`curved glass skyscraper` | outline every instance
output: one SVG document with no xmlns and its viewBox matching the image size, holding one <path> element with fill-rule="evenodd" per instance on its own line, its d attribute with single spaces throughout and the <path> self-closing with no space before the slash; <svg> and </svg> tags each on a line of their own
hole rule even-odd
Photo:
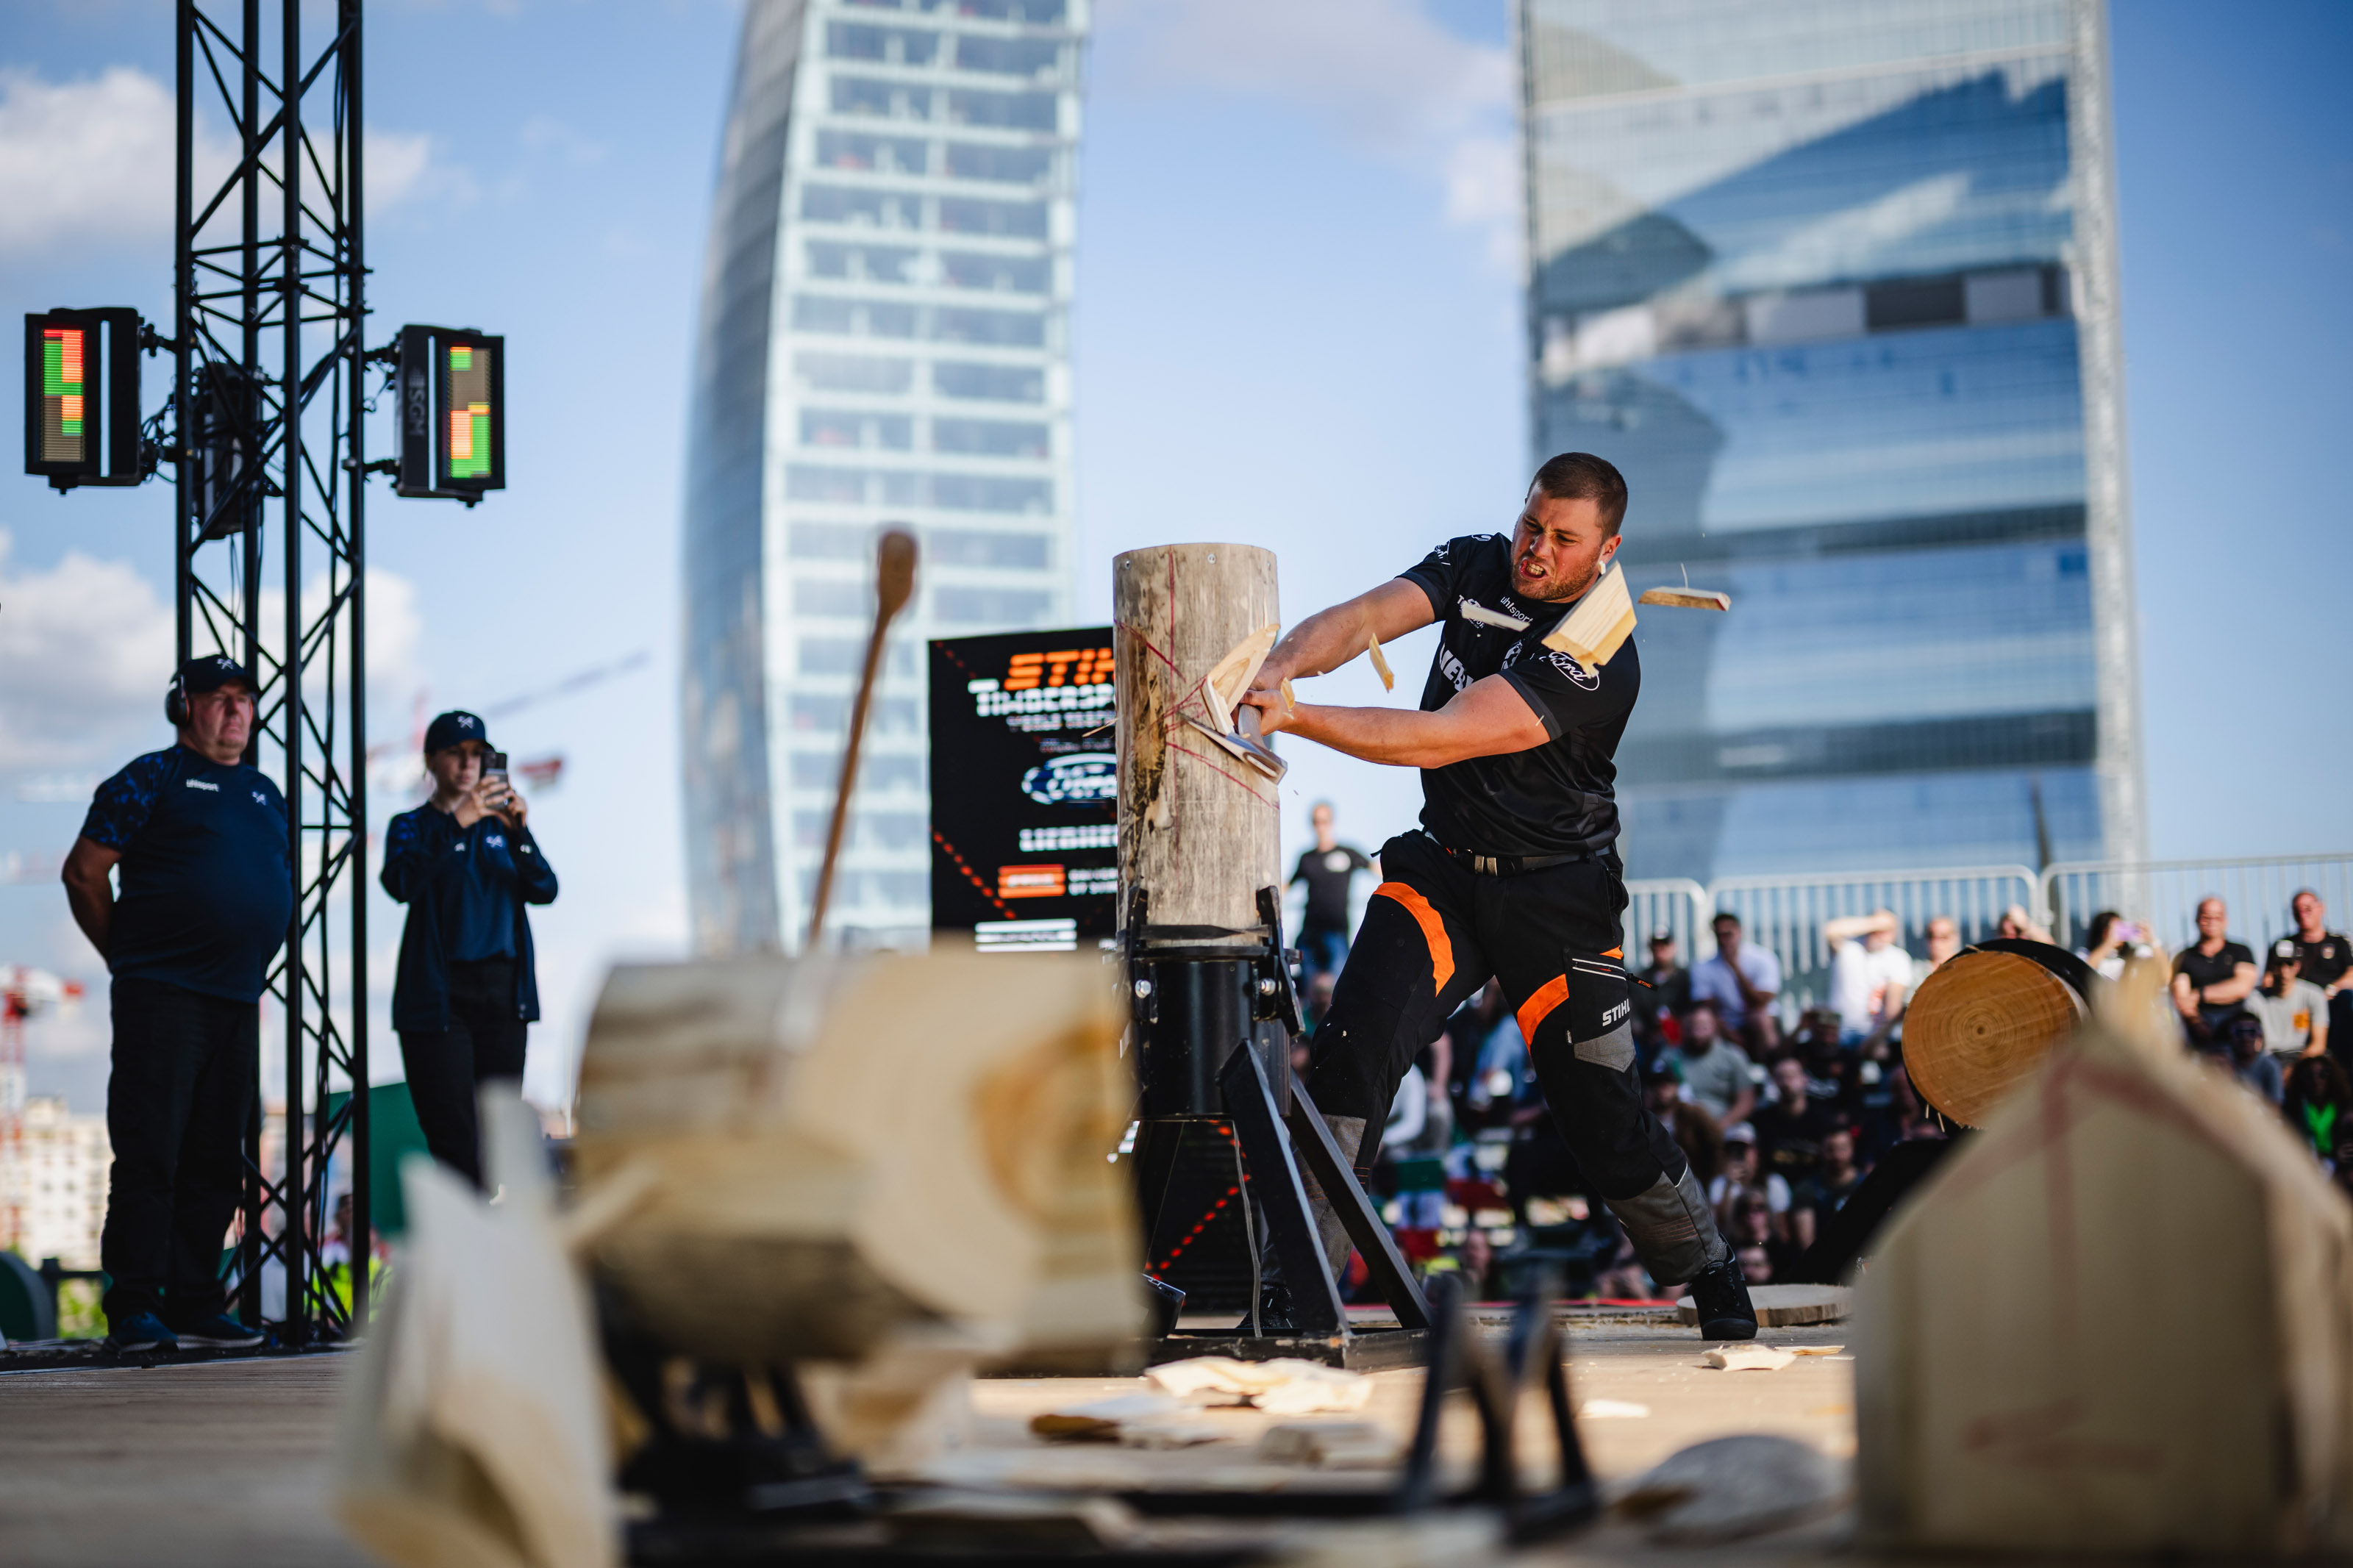
<svg viewBox="0 0 2353 1568">
<path fill-rule="evenodd" d="M 912 524 L 923 544 L 918 596 L 898 624 L 867 736 L 854 827 L 834 889 L 835 921 L 881 936 L 928 926 L 928 840 L 922 639 L 1068 623 L 1074 601 L 1068 331 L 1082 56 L 1089 0 L 750 0 L 742 37 L 709 239 L 691 400 L 685 526 L 686 653 L 682 715 L 690 898 L 698 947 L 714 952 L 797 946 L 804 928 L 868 627 L 877 525 Z"/>
<path fill-rule="evenodd" d="M 1531 246 L 1530 384 L 1537 455 L 1588 448 L 1617 461 L 1633 490 L 1623 554 L 1634 589 L 1681 581 L 1730 591 L 1729 616 L 1658 610 L 1642 619 L 1643 699 L 1619 755 L 1631 874 L 1691 877 L 2134 856 L 2142 840 L 2104 15 L 2100 0 L 1519 0 Z"/>
</svg>

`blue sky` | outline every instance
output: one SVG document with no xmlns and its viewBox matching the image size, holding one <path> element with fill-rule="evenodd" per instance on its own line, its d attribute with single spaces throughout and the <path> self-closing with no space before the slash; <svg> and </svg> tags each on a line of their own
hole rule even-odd
<svg viewBox="0 0 2353 1568">
<path fill-rule="evenodd" d="M 374 0 L 368 37 L 372 298 L 383 337 L 402 320 L 473 324 L 508 334 L 512 489 L 475 510 L 376 495 L 371 514 L 375 733 L 405 742 L 413 704 L 485 706 L 642 650 L 643 667 L 496 725 L 512 753 L 565 753 L 568 774 L 533 819 L 566 886 L 539 921 L 548 1021 L 534 1036 L 534 1088 L 554 1097 L 604 965 L 617 954 L 677 952 L 684 934 L 675 747 L 677 541 L 687 363 L 706 210 L 738 11 L 723 0 Z M 1409 564 L 1435 538 L 1507 522 L 1525 477 L 1504 4 L 1485 0 L 1104 0 L 1089 68 L 1076 330 L 1083 605 L 1103 616 L 1112 553 L 1171 538 L 1237 537 L 1277 548 L 1290 619 Z M 2353 534 L 2332 462 L 2348 427 L 2353 232 L 2353 7 L 2278 1 L 2257 9 L 2135 0 L 2114 17 L 2131 452 L 2154 850 L 2178 856 L 2338 848 L 2353 748 L 2336 682 L 2353 663 Z M 169 321 L 170 7 L 160 0 L 17 0 L 0 26 L 0 310 L 121 302 Z M 0 853 L 60 854 L 80 808 L 37 797 L 168 741 L 156 708 L 168 656 L 168 492 L 160 486 L 58 498 L 21 476 L 0 484 Z M 1413 780 L 1295 748 L 1297 801 L 1333 795 L 1352 837 L 1376 842 L 1415 809 Z M 102 979 L 47 877 L 0 889 L 0 957 Z M 34 1031 L 35 1083 L 94 1109 L 103 1082 L 103 1005 Z M 20 418 L 15 376 L 0 378 L 0 420 Z M 1324 683 L 1336 700 L 1371 683 L 1362 669 Z M 385 976 L 398 910 L 378 902 Z"/>
</svg>

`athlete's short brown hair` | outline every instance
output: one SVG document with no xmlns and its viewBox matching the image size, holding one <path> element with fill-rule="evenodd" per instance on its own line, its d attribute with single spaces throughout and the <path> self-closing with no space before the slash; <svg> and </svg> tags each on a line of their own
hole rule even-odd
<svg viewBox="0 0 2353 1568">
<path fill-rule="evenodd" d="M 1605 531 L 1611 535 L 1619 532 L 1628 504 L 1628 488 L 1620 472 L 1607 460 L 1589 453 L 1571 452 L 1554 456 L 1541 466 L 1532 479 L 1531 489 L 1555 500 L 1589 500 L 1597 504 Z"/>
</svg>

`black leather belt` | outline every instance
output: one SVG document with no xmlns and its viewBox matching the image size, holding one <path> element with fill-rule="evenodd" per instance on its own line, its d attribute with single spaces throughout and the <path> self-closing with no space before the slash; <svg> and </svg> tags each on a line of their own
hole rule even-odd
<svg viewBox="0 0 2353 1568">
<path fill-rule="evenodd" d="M 1459 863 L 1465 864 L 1477 874 L 1491 876 L 1513 876 L 1596 858 L 1590 852 L 1584 852 L 1546 856 L 1492 857 L 1457 849 L 1439 842 L 1432 837 L 1432 842 Z"/>
</svg>

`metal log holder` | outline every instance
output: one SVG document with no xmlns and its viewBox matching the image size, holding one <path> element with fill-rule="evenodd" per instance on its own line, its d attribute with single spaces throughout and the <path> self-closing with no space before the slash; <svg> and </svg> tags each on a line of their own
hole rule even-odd
<svg viewBox="0 0 2353 1568">
<path fill-rule="evenodd" d="M 910 1537 L 902 1527 L 930 1505 L 966 1494 L 934 1486 L 869 1484 L 854 1463 L 829 1457 L 788 1372 L 690 1369 L 618 1325 L 606 1312 L 607 1349 L 616 1377 L 650 1416 L 653 1431 L 623 1469 L 624 1487 L 652 1500 L 658 1511 L 628 1526 L 628 1562 L 680 1568 L 775 1563 L 913 1565 L 942 1561 L 944 1543 L 934 1531 Z M 1205 1521 L 1407 1519 L 1458 1510 L 1493 1510 L 1514 1546 L 1558 1538 L 1598 1518 L 1600 1501 L 1577 1432 L 1565 1362 L 1544 1282 L 1522 1297 L 1507 1336 L 1483 1342 L 1459 1279 L 1440 1280 L 1428 1339 L 1429 1366 L 1410 1445 L 1390 1483 L 1223 1489 L 1177 1485 L 1112 1493 L 1137 1513 L 1158 1519 Z M 1187 1543 L 1061 1545 L 1059 1551 L 993 1536 L 977 1527 L 954 1546 L 958 1560 L 1031 1563 L 1046 1554 L 1176 1568 L 1219 1568 L 1266 1560 L 1272 1543 L 1246 1534 L 1199 1534 Z M 1468 1394 L 1477 1416 L 1480 1457 L 1467 1486 L 1451 1486 L 1440 1462 L 1444 1406 L 1455 1393 Z M 1545 1399 L 1556 1473 L 1550 1486 L 1523 1486 L 1516 1415 L 1529 1394 Z M 1071 1492 L 1004 1492 L 1008 1502 L 1069 1500 Z"/>
<path fill-rule="evenodd" d="M 1250 1207 L 1259 1215 L 1293 1300 L 1296 1329 L 1279 1332 L 1172 1331 L 1150 1352 L 1154 1362 L 1209 1353 L 1249 1359 L 1304 1357 L 1363 1371 L 1419 1363 L 1426 1352 L 1431 1316 L 1419 1284 L 1291 1067 L 1292 1044 L 1304 1026 L 1282 934 L 1278 890 L 1261 887 L 1255 896 L 1261 924 L 1248 930 L 1151 924 L 1149 889 L 1133 886 L 1122 938 L 1140 1093 L 1135 1155 L 1144 1212 L 1155 1212 L 1185 1121 L 1230 1121 L 1248 1173 Z M 1352 1328 L 1316 1233 L 1301 1170 L 1302 1161 L 1337 1213 L 1399 1327 L 1391 1330 Z"/>
</svg>

